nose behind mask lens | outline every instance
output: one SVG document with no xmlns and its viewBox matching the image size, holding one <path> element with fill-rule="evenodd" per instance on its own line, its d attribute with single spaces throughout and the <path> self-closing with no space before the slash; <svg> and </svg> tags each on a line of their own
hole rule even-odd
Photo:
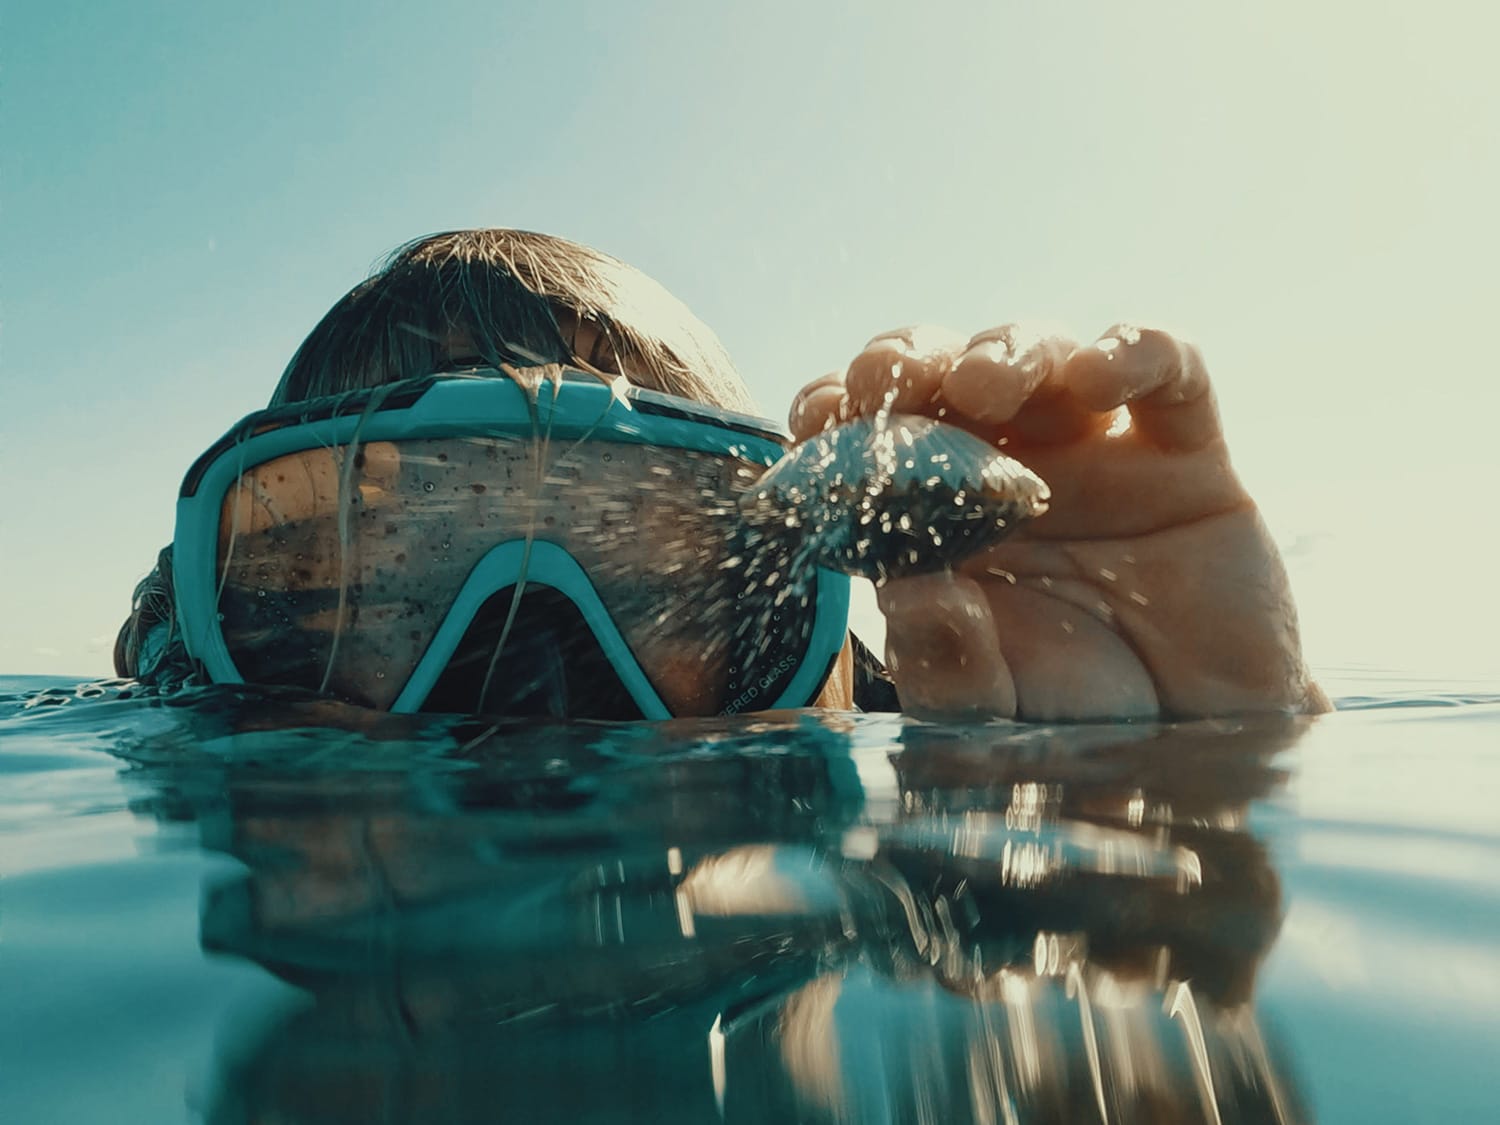
<svg viewBox="0 0 1500 1125">
<path fill-rule="evenodd" d="M 643 717 L 575 604 L 555 589 L 534 584 L 522 590 L 508 631 L 506 627 L 518 589 L 513 586 L 495 593 L 481 606 L 422 708 L 426 712 L 503 714 L 508 716 L 567 718 L 630 721 Z"/>
</svg>

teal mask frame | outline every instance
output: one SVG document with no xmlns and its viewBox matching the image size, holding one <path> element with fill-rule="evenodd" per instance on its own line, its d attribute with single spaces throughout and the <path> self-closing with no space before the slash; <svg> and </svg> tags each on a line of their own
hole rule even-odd
<svg viewBox="0 0 1500 1125">
<path fill-rule="evenodd" d="M 222 500 L 247 468 L 288 454 L 332 446 L 430 438 L 547 435 L 551 438 L 646 444 L 736 457 L 770 466 L 785 450 L 788 435 L 773 422 L 622 384 L 607 385 L 591 374 L 554 368 L 533 392 L 492 368 L 430 376 L 248 415 L 200 457 L 186 475 L 177 501 L 173 575 L 180 630 L 186 649 L 214 684 L 244 683 L 218 625 L 218 532 Z M 523 535 L 501 540 L 474 566 L 392 708 L 396 713 L 420 710 L 482 603 L 519 579 L 558 590 L 575 604 L 619 678 L 647 720 L 673 717 L 631 651 L 584 569 L 562 546 L 533 540 L 528 555 Z M 850 579 L 821 567 L 816 574 L 813 622 L 791 676 L 779 678 L 769 699 L 757 690 L 742 690 L 730 710 L 800 708 L 814 701 L 847 638 Z"/>
</svg>

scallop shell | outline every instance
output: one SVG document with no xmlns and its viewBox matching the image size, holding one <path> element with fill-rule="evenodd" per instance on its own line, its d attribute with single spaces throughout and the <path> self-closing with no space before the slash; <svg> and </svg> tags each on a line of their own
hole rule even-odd
<svg viewBox="0 0 1500 1125">
<path fill-rule="evenodd" d="M 792 448 L 739 501 L 745 521 L 766 535 L 795 539 L 823 566 L 879 581 L 895 576 L 943 569 L 1002 538 L 1022 522 L 1046 511 L 1049 489 L 1039 477 L 986 442 L 954 426 L 925 417 L 897 415 L 888 418 L 856 420 L 821 433 Z"/>
</svg>

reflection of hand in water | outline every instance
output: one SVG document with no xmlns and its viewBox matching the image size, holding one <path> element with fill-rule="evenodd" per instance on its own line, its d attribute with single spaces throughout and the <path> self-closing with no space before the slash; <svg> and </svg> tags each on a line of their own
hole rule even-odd
<svg viewBox="0 0 1500 1125">
<path fill-rule="evenodd" d="M 210 785 L 202 761 L 171 773 L 189 781 L 205 840 L 245 862 L 249 873 L 207 896 L 204 945 L 260 962 L 313 992 L 308 1009 L 225 1057 L 220 1120 L 271 1110 L 288 1120 L 371 1120 L 462 1120 L 501 1096 L 524 1119 L 712 1119 L 719 1098 L 727 1120 L 919 1120 L 1006 1120 L 1084 1119 L 1103 1096 L 1114 1120 L 1202 1119 L 1205 1079 L 1226 1120 L 1276 1120 L 1265 1090 L 1277 1088 L 1248 1005 L 1255 969 L 1276 931 L 1279 892 L 1263 850 L 1237 827 L 1244 804 L 1276 784 L 1269 756 L 1294 733 L 1283 724 L 1231 733 L 1228 725 L 1143 729 L 1134 743 L 1101 728 L 939 728 L 872 721 L 842 732 L 803 718 L 755 726 L 694 723 L 652 728 L 516 727 L 459 751 L 470 732 L 457 732 L 444 759 L 396 769 L 401 753 L 435 740 L 350 743 L 342 768 L 236 755 L 267 732 L 224 740 Z"/>
<path fill-rule="evenodd" d="M 1044 760 L 998 752 L 982 740 L 945 737 L 942 728 L 910 728 L 905 750 L 894 759 L 908 814 L 923 831 L 892 833 L 886 855 L 912 885 L 923 886 L 952 919 L 978 919 L 950 933 L 949 942 L 961 958 L 977 949 L 984 963 L 1030 959 L 1037 931 L 1083 936 L 1088 963 L 1119 975 L 1191 980 L 1199 994 L 1226 1008 L 1249 1001 L 1256 967 L 1279 929 L 1280 886 L 1261 843 L 1242 829 L 1243 810 L 1252 799 L 1264 797 L 1281 776 L 1269 766 L 1270 753 L 1290 743 L 1298 728 L 1286 719 L 1274 718 L 1233 723 L 1162 727 L 1154 734 L 1123 738 L 1119 728 L 1061 728 Z M 1103 741 L 1079 755 L 1079 745 L 1092 737 Z M 974 898 L 960 910 L 956 898 Z"/>
<path fill-rule="evenodd" d="M 901 815 L 864 838 L 869 871 L 899 897 L 913 941 L 886 959 L 868 927 L 858 967 L 846 963 L 805 986 L 774 1012 L 787 1070 L 799 1094 L 835 1120 L 918 1120 L 936 1105 L 943 1120 L 1290 1121 L 1305 1116 L 1286 1078 L 1272 1062 L 1252 1008 L 1253 979 L 1281 923 L 1279 882 L 1263 847 L 1241 827 L 1247 802 L 1266 796 L 1281 780 L 1270 759 L 1295 739 L 1300 723 L 1279 719 L 1147 729 L 1133 739 L 1116 727 L 1018 731 L 909 726 L 893 762 L 900 782 Z M 871 965 L 903 983 L 895 988 L 869 971 Z"/>
<path fill-rule="evenodd" d="M 995 443 L 1041 476 L 1051 488 L 1050 510 L 1004 541 L 962 563 L 957 573 L 892 580 L 881 591 L 891 663 L 907 712 L 939 716 L 997 715 L 1037 719 L 1217 714 L 1327 708 L 1303 666 L 1291 594 L 1277 550 L 1232 467 L 1206 370 L 1197 350 L 1159 331 L 1119 328 L 1087 348 L 1055 337 L 1028 337 L 1009 325 L 965 340 L 938 330 L 918 329 L 878 337 L 841 373 L 808 385 L 792 408 L 792 430 L 805 438 L 833 420 L 873 414 L 889 400 L 896 411 L 941 417 Z M 1129 410 L 1129 429 L 1114 425 L 1121 405 Z"/>
</svg>

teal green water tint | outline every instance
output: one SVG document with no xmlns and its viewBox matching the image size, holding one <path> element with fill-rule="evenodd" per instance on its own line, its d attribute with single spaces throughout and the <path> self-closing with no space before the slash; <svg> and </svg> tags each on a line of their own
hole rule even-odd
<svg viewBox="0 0 1500 1125">
<path fill-rule="evenodd" d="M 1349 682 L 1343 711 L 1317 720 L 1073 726 L 931 726 L 889 717 L 805 714 L 626 726 L 507 724 L 362 712 L 295 694 L 223 688 L 158 701 L 119 681 L 89 685 L 0 680 L 0 1061 L 0 1120 L 145 1122 L 808 1121 L 1401 1121 L 1491 1120 L 1500 1104 L 1489 1071 L 1500 1040 L 1500 832 L 1484 795 L 1496 792 L 1500 696 L 1413 683 Z"/>
</svg>

